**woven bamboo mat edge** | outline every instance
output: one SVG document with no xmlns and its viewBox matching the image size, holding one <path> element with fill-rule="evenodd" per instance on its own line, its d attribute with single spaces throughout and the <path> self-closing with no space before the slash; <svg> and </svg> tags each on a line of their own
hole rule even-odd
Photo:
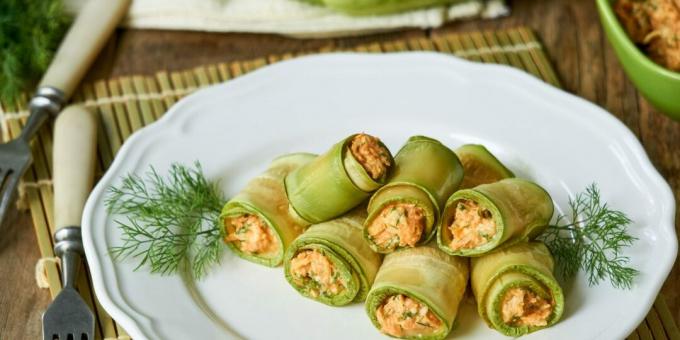
<svg viewBox="0 0 680 340">
<path fill-rule="evenodd" d="M 136 130 L 154 121 L 164 114 L 176 101 L 200 88 L 229 80 L 271 63 L 296 57 L 306 53 L 288 53 L 249 60 L 215 64 L 177 72 L 159 72 L 152 76 L 137 75 L 99 81 L 81 86 L 72 101 L 83 103 L 99 114 L 97 174 L 101 174 L 109 166 L 122 143 Z M 430 38 L 420 38 L 363 44 L 350 49 L 322 48 L 319 53 L 346 51 L 373 53 L 408 51 L 436 51 L 452 54 L 472 61 L 502 64 L 521 69 L 554 86 L 560 87 L 559 81 L 540 43 L 531 30 L 524 27 L 503 30 L 436 35 Z M 52 126 L 41 130 L 32 143 L 34 163 L 24 177 L 20 189 L 19 205 L 30 210 L 41 255 L 41 277 L 53 298 L 61 289 L 61 279 L 54 256 L 51 236 L 54 232 L 52 184 L 51 180 L 52 158 Z M 665 339 L 680 340 L 680 333 L 663 297 L 659 295 L 646 319 L 628 339 Z M 78 290 L 97 316 L 96 339 L 129 339 L 128 335 L 106 312 L 95 298 L 89 273 L 79 276 Z M 7 112 L 3 110 L 7 103 L 0 103 L 0 127 L 4 138 L 8 140 L 19 134 L 28 115 L 25 96 L 15 103 L 19 111 Z"/>
</svg>

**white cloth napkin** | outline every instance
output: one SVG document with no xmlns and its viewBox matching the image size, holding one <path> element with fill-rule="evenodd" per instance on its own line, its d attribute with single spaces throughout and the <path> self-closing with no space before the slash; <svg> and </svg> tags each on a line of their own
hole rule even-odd
<svg viewBox="0 0 680 340">
<path fill-rule="evenodd" d="M 204 31 L 275 33 L 302 36 L 333 36 L 359 34 L 405 27 L 431 28 L 439 26 L 448 21 L 472 17 L 485 17 L 490 18 L 508 14 L 508 9 L 504 0 L 469 0 L 446 7 L 437 7 L 391 15 L 363 17 L 354 17 L 343 15 L 322 7 L 310 5 L 296 0 L 134 0 L 122 26 L 133 28 L 194 30 Z M 87 0 L 65 0 L 67 8 L 75 13 Z"/>
</svg>

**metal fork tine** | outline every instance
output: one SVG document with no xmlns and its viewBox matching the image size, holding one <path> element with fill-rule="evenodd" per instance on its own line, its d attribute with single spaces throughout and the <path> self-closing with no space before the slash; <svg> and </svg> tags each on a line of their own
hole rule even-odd
<svg viewBox="0 0 680 340">
<path fill-rule="evenodd" d="M 0 189 L 2 190 L 0 193 L 0 221 L 3 221 L 13 197 L 17 186 L 19 181 L 19 175 L 16 173 L 12 173 L 8 171 L 7 172 L 0 174 Z"/>
<path fill-rule="evenodd" d="M 3 183 L 4 185 L 5 178 L 8 174 L 9 173 L 8 169 L 6 169 L 0 168 L 0 191 L 3 187 Z"/>
</svg>

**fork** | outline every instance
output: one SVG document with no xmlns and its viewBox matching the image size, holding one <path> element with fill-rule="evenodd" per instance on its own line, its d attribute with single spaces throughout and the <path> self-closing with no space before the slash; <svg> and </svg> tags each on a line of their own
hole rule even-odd
<svg viewBox="0 0 680 340">
<path fill-rule="evenodd" d="M 32 157 L 30 147 L 30 141 L 42 126 L 52 117 L 56 116 L 69 98 L 84 75 L 126 11 L 131 0 L 90 0 L 83 8 L 61 44 L 29 104 L 30 116 L 19 137 L 11 142 L 4 144 L 0 144 L 0 227 L 15 195 L 16 189 L 21 178 L 32 162 Z"/>
<path fill-rule="evenodd" d="M 61 340 L 72 339 L 94 339 L 94 316 L 75 288 L 75 282 L 84 252 L 79 227 L 85 202 L 92 186 L 96 156 L 96 116 L 79 105 L 71 105 L 64 109 L 55 122 L 53 159 L 54 171 L 55 222 L 57 229 L 55 236 L 55 253 L 60 257 L 64 287 L 43 315 L 43 339 L 52 340 L 56 338 Z"/>
<path fill-rule="evenodd" d="M 31 139 L 45 122 L 52 116 L 56 115 L 60 110 L 64 101 L 64 95 L 61 91 L 49 86 L 38 88 L 38 90 L 30 102 L 30 108 L 31 114 L 26 124 L 19 137 L 5 144 L 0 144 L 0 225 L 12 200 L 20 179 L 28 167 L 32 162 L 32 156 L 29 144 Z"/>
<path fill-rule="evenodd" d="M 57 230 L 55 234 L 55 254 L 60 257 L 63 282 L 63 288 L 43 315 L 43 340 L 91 340 L 95 338 L 95 317 L 76 289 L 76 280 L 84 251 L 79 227 L 85 202 L 92 186 L 96 156 L 96 116 L 81 106 L 73 105 L 68 107 L 57 118 L 55 123 L 53 152 L 54 210 L 54 219 Z M 14 186 L 31 161 L 28 141 L 49 116 L 58 113 L 65 99 L 69 97 L 124 14 L 131 0 L 90 0 L 83 8 L 63 41 L 43 79 L 38 90 L 38 95 L 31 100 L 31 115 L 27 124 L 12 152 L 6 151 L 13 160 L 15 168 L 11 168 L 9 186 Z"/>
</svg>

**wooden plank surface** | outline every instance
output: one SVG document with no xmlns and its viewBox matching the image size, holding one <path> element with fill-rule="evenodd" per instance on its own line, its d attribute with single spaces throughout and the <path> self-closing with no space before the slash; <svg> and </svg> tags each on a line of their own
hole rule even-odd
<svg viewBox="0 0 680 340">
<path fill-rule="evenodd" d="M 564 1 L 560 0 L 517 0 L 512 2 L 513 12 L 510 17 L 492 21 L 476 20 L 451 24 L 433 31 L 410 30 L 374 36 L 337 39 L 299 40 L 271 35 L 200 33 L 196 32 L 146 31 L 127 30 L 119 31 L 102 54 L 88 76 L 89 80 L 140 74 L 152 75 L 161 70 L 186 70 L 202 65 L 234 60 L 252 59 L 255 66 L 261 59 L 284 53 L 311 51 L 326 48 L 349 48 L 370 41 L 436 36 L 450 32 L 484 30 L 528 25 L 542 41 L 557 73 L 556 78 L 566 90 L 592 101 L 604 107 L 622 121 L 638 136 L 654 164 L 672 186 L 676 199 L 680 198 L 680 124 L 658 113 L 640 96 L 624 74 L 600 27 L 593 0 Z M 36 238 L 31 222 L 30 213 L 11 210 L 0 238 L 0 274 L 4 278 L 0 295 L 0 334 L 3 339 L 34 339 L 40 337 L 40 316 L 50 298 L 50 291 L 37 289 L 33 279 L 33 267 L 39 256 Z M 680 274 L 677 264 L 662 289 L 671 313 L 651 319 L 649 334 L 653 333 L 658 323 L 669 317 L 680 323 Z M 442 41 L 452 50 L 465 49 L 469 46 L 491 42 L 488 37 L 476 37 L 468 41 Z M 211 79 L 218 73 L 230 72 L 235 75 L 244 70 L 227 70 L 219 68 L 206 71 Z M 161 84 L 179 81 L 163 73 L 156 75 Z M 113 145 L 99 151 L 107 154 L 120 146 L 115 140 Z M 173 104 L 169 101 L 148 103 L 154 108 Z M 119 90 L 124 93 L 130 85 L 126 79 Z M 515 60 L 498 60 L 510 64 L 524 62 L 519 58 Z M 100 95 L 96 83 L 89 96 Z M 144 107 L 141 114 L 145 122 L 149 107 Z M 140 122 L 122 122 L 127 129 Z M 521 38 L 508 36 L 502 44 Z M 134 87 L 146 85 L 133 79 Z M 111 105 L 110 111 L 121 109 Z M 676 230 L 680 227 L 676 219 Z M 528 53 L 525 58 L 534 57 Z"/>
</svg>

